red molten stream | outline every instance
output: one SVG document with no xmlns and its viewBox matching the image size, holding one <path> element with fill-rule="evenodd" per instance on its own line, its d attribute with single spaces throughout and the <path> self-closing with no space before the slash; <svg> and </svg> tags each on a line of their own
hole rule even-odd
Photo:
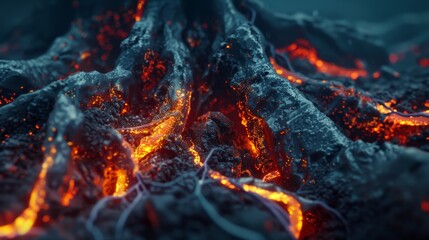
<svg viewBox="0 0 429 240">
<path fill-rule="evenodd" d="M 414 135 L 419 136 L 422 131 L 429 129 L 429 100 L 420 104 L 424 110 L 419 112 L 413 112 L 399 111 L 395 107 L 399 102 L 395 99 L 391 99 L 384 101 L 375 101 L 370 97 L 352 87 L 347 88 L 342 85 L 335 84 L 324 79 L 319 82 L 329 87 L 333 94 L 324 98 L 333 99 L 340 97 L 344 98 L 351 97 L 358 99 L 361 103 L 370 105 L 379 112 L 379 117 L 374 117 L 363 121 L 359 121 L 361 112 L 355 107 L 350 107 L 345 104 L 340 109 L 336 108 L 333 113 L 338 115 L 339 111 L 343 116 L 342 121 L 346 124 L 347 128 L 356 129 L 381 141 L 389 141 L 394 140 L 403 145 L 407 145 L 409 137 Z M 369 81 L 367 72 L 360 61 L 356 60 L 356 68 L 345 68 L 335 64 L 320 59 L 316 50 L 307 40 L 302 39 L 298 39 L 295 43 L 277 50 L 277 53 L 287 53 L 291 59 L 303 59 L 315 67 L 318 71 L 327 75 L 344 77 L 353 80 L 360 78 Z M 301 85 L 315 80 L 306 77 L 298 73 L 293 73 L 277 63 L 275 59 L 271 57 L 270 62 L 277 73 L 290 82 L 295 85 Z M 373 79 L 377 79 L 381 76 L 378 71 L 372 74 Z M 425 59 L 420 59 L 420 65 L 425 68 Z"/>
</svg>

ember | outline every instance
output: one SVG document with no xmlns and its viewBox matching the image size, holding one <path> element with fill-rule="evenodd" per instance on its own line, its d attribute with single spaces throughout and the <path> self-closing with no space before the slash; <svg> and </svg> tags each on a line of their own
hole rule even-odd
<svg viewBox="0 0 429 240">
<path fill-rule="evenodd" d="M 363 239 L 429 238 L 429 230 L 423 227 L 429 224 L 429 178 L 429 114 L 428 73 L 429 36 L 418 38 L 419 42 L 403 42 L 403 36 L 390 40 L 396 34 L 382 34 L 361 29 L 366 25 L 332 21 L 318 17 L 273 14 L 255 0 L 125 0 L 102 4 L 75 0 L 70 5 L 74 10 L 69 30 L 56 38 L 48 49 L 37 48 L 38 56 L 28 51 L 32 42 L 16 39 L 29 37 L 16 35 L 0 40 L 0 57 L 6 59 L 0 62 L 0 192 L 0 238 L 121 239 L 147 238 L 272 239 Z M 26 23 L 35 30 L 38 22 Z M 376 29 L 394 29 L 390 26 Z"/>
</svg>

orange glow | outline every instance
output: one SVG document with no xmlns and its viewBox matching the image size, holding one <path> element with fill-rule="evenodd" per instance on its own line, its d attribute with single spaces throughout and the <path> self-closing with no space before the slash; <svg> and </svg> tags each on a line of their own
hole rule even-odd
<svg viewBox="0 0 429 240">
<path fill-rule="evenodd" d="M 243 190 L 247 192 L 251 192 L 259 195 L 267 199 L 282 203 L 282 204 L 286 205 L 286 209 L 289 214 L 290 218 L 290 224 L 289 228 L 292 233 L 297 240 L 299 238 L 300 234 L 303 224 L 303 215 L 301 209 L 301 204 L 292 196 L 282 192 L 278 191 L 271 191 L 252 185 L 247 184 L 243 184 Z"/>
<path fill-rule="evenodd" d="M 135 150 L 134 153 L 134 157 L 140 159 L 144 158 L 146 155 L 152 152 L 159 147 L 160 147 L 160 144 L 165 138 L 169 133 L 171 133 L 175 126 L 176 121 L 177 123 L 176 117 L 172 116 L 166 118 L 154 127 L 149 135 L 142 138 L 139 145 Z"/>
<path fill-rule="evenodd" d="M 272 180 L 281 176 L 279 171 L 277 170 L 274 171 L 269 173 L 264 176 L 262 180 L 264 182 L 268 182 Z"/>
<path fill-rule="evenodd" d="M 142 138 L 139 145 L 134 152 L 134 157 L 140 159 L 144 158 L 148 154 L 159 148 L 161 143 L 168 135 L 172 133 L 179 124 L 181 124 L 184 113 L 182 112 L 190 100 L 190 93 L 188 98 L 180 91 L 177 92 L 178 99 L 174 107 L 172 108 L 170 116 L 167 116 L 159 122 L 151 129 L 146 129 L 150 131 L 149 135 Z"/>
<path fill-rule="evenodd" d="M 141 16 L 143 13 L 143 9 L 145 2 L 145 0 L 139 0 L 137 6 L 135 17 L 135 21 L 138 22 L 141 20 Z"/>
<path fill-rule="evenodd" d="M 105 196 L 114 196 L 118 197 L 123 196 L 126 192 L 128 188 L 128 179 L 126 170 L 122 169 L 115 169 L 112 167 L 107 167 L 104 171 L 104 176 L 105 178 L 103 184 L 103 192 Z"/>
<path fill-rule="evenodd" d="M 159 81 L 163 78 L 165 74 L 167 69 L 165 64 L 164 62 L 160 57 L 158 53 L 152 50 L 148 50 L 144 55 L 144 63 L 142 66 L 141 80 L 143 81 L 144 85 L 144 90 L 149 91 L 155 87 Z"/>
<path fill-rule="evenodd" d="M 61 204 L 64 206 L 69 206 L 70 202 L 73 198 L 74 197 L 76 192 L 75 186 L 75 182 L 72 178 L 72 180 L 70 180 L 68 190 L 63 196 L 61 199 Z"/>
<path fill-rule="evenodd" d="M 124 99 L 122 91 L 121 92 L 120 87 L 116 85 L 110 88 L 109 87 L 109 92 L 107 94 L 106 92 L 102 94 L 96 95 L 91 96 L 87 104 L 85 105 L 89 108 L 94 108 L 92 107 L 102 108 L 104 103 L 107 101 L 124 101 L 124 105 L 123 105 L 121 110 L 121 114 L 125 114 L 130 111 L 129 110 L 129 106 L 127 102 Z"/>
<path fill-rule="evenodd" d="M 227 177 L 216 171 L 210 170 L 209 173 L 210 177 L 216 180 L 220 180 L 218 181 L 224 186 L 230 189 L 237 189 L 237 187 L 233 184 L 230 181 Z"/>
<path fill-rule="evenodd" d="M 276 73 L 286 79 L 291 83 L 301 85 L 303 82 L 304 81 L 295 74 L 293 74 L 287 70 L 282 67 L 278 64 L 277 63 L 274 58 L 270 57 L 270 59 L 269 59 L 272 66 Z"/>
<path fill-rule="evenodd" d="M 402 116 L 393 114 L 386 116 L 386 117 L 384 121 L 391 122 L 394 124 L 404 125 L 407 126 L 429 126 L 429 119 L 428 117 L 420 116 L 415 117 L 413 116 Z"/>
<path fill-rule="evenodd" d="M 81 53 L 81 60 L 84 60 L 91 56 L 91 52 L 89 51 L 85 51 Z"/>
<path fill-rule="evenodd" d="M 102 188 L 104 196 L 110 196 L 119 197 L 123 196 L 127 192 L 129 184 L 129 178 L 132 173 L 128 170 L 132 170 L 133 164 L 122 164 L 124 159 L 122 158 L 124 157 L 120 152 L 106 146 L 104 149 L 107 153 L 105 158 L 107 165 L 104 169 L 104 176 L 102 184 Z M 125 140 L 122 140 L 122 147 L 126 149 L 129 148 L 128 143 L 125 142 Z"/>
<path fill-rule="evenodd" d="M 298 39 L 296 42 L 284 48 L 278 49 L 277 48 L 277 52 L 282 53 L 288 53 L 291 58 L 305 59 L 318 70 L 318 71 L 328 75 L 342 77 L 347 77 L 355 80 L 360 77 L 366 77 L 367 73 L 363 65 L 359 60 L 355 60 L 355 68 L 345 68 L 329 62 L 327 62 L 319 58 L 317 51 L 310 43 L 310 42 L 304 39 Z"/>
<path fill-rule="evenodd" d="M 394 124 L 394 125 L 417 126 L 429 126 L 429 117 L 421 116 L 404 116 L 396 114 L 394 114 L 398 111 L 394 109 L 390 105 L 397 103 L 395 102 L 397 101 L 393 100 L 392 101 L 383 103 L 388 107 L 386 107 L 381 104 L 377 104 L 376 107 L 379 112 L 383 114 L 387 114 L 384 120 L 386 122 L 390 122 Z"/>
<path fill-rule="evenodd" d="M 45 222 L 45 223 L 50 221 L 50 217 L 47 215 L 46 215 L 42 217 L 42 221 Z"/>
<path fill-rule="evenodd" d="M 287 194 L 280 191 L 272 191 L 264 189 L 263 188 L 248 184 L 241 184 L 242 190 L 256 194 L 264 198 L 284 204 L 288 213 L 290 217 L 290 226 L 287 226 L 296 239 L 298 239 L 303 225 L 303 215 L 299 201 L 292 196 Z M 238 190 L 237 186 L 232 183 L 227 177 L 218 172 L 213 170 L 209 170 L 208 172 L 211 178 L 217 180 L 224 186 L 232 190 Z M 194 163 L 202 168 L 203 164 L 200 157 L 198 153 L 195 149 L 194 144 L 189 149 L 194 157 Z"/>
<path fill-rule="evenodd" d="M 389 109 L 390 108 L 397 103 L 396 100 L 393 99 L 393 100 L 383 103 L 388 107 L 386 107 L 381 104 L 377 104 L 377 106 L 376 107 L 379 112 L 383 114 L 388 114 L 394 112 L 395 112 L 395 110 L 391 111 L 393 110 Z"/>
<path fill-rule="evenodd" d="M 0 106 L 7 104 L 14 101 L 15 97 L 13 97 L 17 94 L 13 93 L 12 96 L 9 97 L 3 96 L 3 94 L 0 95 Z"/>
<path fill-rule="evenodd" d="M 128 179 L 127 174 L 125 170 L 118 170 L 117 173 L 117 179 L 115 189 L 115 193 L 114 191 L 113 196 L 119 197 L 125 195 L 126 192 L 128 188 Z"/>
<path fill-rule="evenodd" d="M 195 145 L 194 147 L 193 143 L 189 149 L 189 151 L 190 151 L 194 158 L 194 164 L 199 167 L 202 167 L 203 166 L 203 162 L 202 164 L 201 159 L 198 153 L 195 149 Z"/>
<path fill-rule="evenodd" d="M 91 107 L 96 106 L 100 106 L 101 108 L 101 106 L 104 101 L 103 97 L 99 95 L 95 95 L 97 96 L 93 96 L 89 102 L 88 106 Z"/>
<path fill-rule="evenodd" d="M 282 192 L 278 191 L 272 191 L 261 188 L 254 185 L 246 184 L 242 184 L 242 189 L 246 192 L 250 192 L 259 195 L 264 198 L 284 204 L 288 213 L 290 217 L 290 224 L 289 228 L 292 234 L 298 239 L 303 225 L 303 215 L 301 209 L 301 204 L 292 196 Z M 232 184 L 228 178 L 215 171 L 210 171 L 210 176 L 214 179 L 218 180 L 224 186 L 230 189 L 238 189 L 234 184 Z"/>
<path fill-rule="evenodd" d="M 394 99 L 386 102 L 383 104 L 374 102 L 372 99 L 358 92 L 353 88 L 346 88 L 342 86 L 332 84 L 330 87 L 333 92 L 333 97 L 339 96 L 354 97 L 358 98 L 362 104 L 373 104 L 381 116 L 369 119 L 367 118 L 362 122 L 360 112 L 356 109 L 344 106 L 341 108 L 336 108 L 333 112 L 340 112 L 344 115 L 343 122 L 349 129 L 357 129 L 371 139 L 376 139 L 382 141 L 386 141 L 397 140 L 401 145 L 406 145 L 409 140 L 409 136 L 421 135 L 419 134 L 429 127 L 429 117 L 424 115 L 428 113 L 427 110 L 422 111 L 413 115 L 405 112 L 403 113 L 398 112 L 394 107 L 398 102 Z M 361 135 L 355 138 L 360 139 Z"/>
<path fill-rule="evenodd" d="M 247 140 L 246 142 L 247 144 L 249 149 L 254 157 L 257 157 L 259 154 L 259 152 L 254 143 L 250 139 L 249 133 L 248 135 L 246 139 Z M 246 118 L 240 114 L 241 119 L 241 123 L 245 128 L 247 133 L 248 132 L 249 132 L 248 127 L 248 123 Z"/>
<path fill-rule="evenodd" d="M 180 134 L 182 130 L 179 128 L 185 124 L 189 111 L 189 105 L 191 97 L 191 91 L 186 94 L 179 90 L 176 93 L 177 100 L 169 110 L 161 117 L 159 119 L 141 127 L 138 127 L 119 129 L 120 134 L 128 133 L 136 137 L 141 137 L 139 145 L 135 149 L 132 156 L 135 165 L 134 172 L 138 172 L 140 161 L 152 152 L 160 148 L 162 143 L 166 137 L 175 132 L 180 130 Z"/>
<path fill-rule="evenodd" d="M 242 102 L 238 102 L 239 116 L 241 119 L 241 123 L 245 128 L 247 136 L 245 143 L 248 144 L 248 148 L 256 160 L 254 166 L 263 173 L 267 172 L 271 170 L 273 165 L 270 156 L 269 148 L 265 145 L 267 144 L 266 140 L 265 123 L 263 119 L 259 117 L 253 115 L 249 110 L 244 107 Z"/>
<path fill-rule="evenodd" d="M 373 78 L 376 79 L 380 78 L 381 75 L 379 71 L 373 73 Z"/>
<path fill-rule="evenodd" d="M 45 155 L 41 170 L 39 174 L 35 184 L 31 192 L 28 207 L 11 223 L 1 226 L 0 227 L 0 237 L 6 237 L 11 238 L 28 233 L 33 226 L 38 216 L 38 213 L 45 203 L 46 191 L 45 189 L 46 185 L 46 176 L 49 169 L 53 164 L 56 151 L 55 147 L 52 146 L 49 151 L 47 155 Z"/>
</svg>

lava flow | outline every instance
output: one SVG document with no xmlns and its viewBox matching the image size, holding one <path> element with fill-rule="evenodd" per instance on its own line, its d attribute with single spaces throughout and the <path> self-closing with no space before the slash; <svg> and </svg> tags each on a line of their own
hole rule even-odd
<svg viewBox="0 0 429 240">
<path fill-rule="evenodd" d="M 53 156 L 50 154 L 55 154 L 56 149 L 51 147 L 50 152 L 46 157 L 42 165 L 42 168 L 37 179 L 32 191 L 31 190 L 28 206 L 12 223 L 6 225 L 0 226 L 0 237 L 14 237 L 18 235 L 23 235 L 29 232 L 33 226 L 38 216 L 38 213 L 45 203 L 46 191 L 46 177 L 48 170 L 53 164 Z"/>
<path fill-rule="evenodd" d="M 276 51 L 281 54 L 282 53 L 286 53 L 293 59 L 305 59 L 319 71 L 319 72 L 333 76 L 346 77 L 350 78 L 354 80 L 360 77 L 366 77 L 367 73 L 362 62 L 358 60 L 355 60 L 355 68 L 347 68 L 339 66 L 333 63 L 328 62 L 321 59 L 318 55 L 317 51 L 307 40 L 303 39 L 298 39 L 296 42 L 286 47 L 277 49 Z"/>
<path fill-rule="evenodd" d="M 114 0 L 104 3 L 75 0 L 69 6 L 73 9 L 57 19 L 70 26 L 51 41 L 38 37 L 43 45 L 31 40 L 40 34 L 38 21 L 22 21 L 28 34 L 18 31 L 0 42 L 0 64 L 0 238 L 11 239 L 238 239 L 380 239 L 429 238 L 429 230 L 420 226 L 429 224 L 428 206 L 429 112 L 427 58 L 429 54 L 429 38 L 419 37 L 417 43 L 403 42 L 403 36 L 393 39 L 396 33 L 372 35 L 358 27 L 352 32 L 351 25 L 318 17 L 273 14 L 255 0 Z M 415 49 L 409 54 L 401 54 L 405 49 Z M 397 216 L 407 216 L 407 221 L 399 221 Z M 53 7 L 46 5 L 46 16 Z"/>
<path fill-rule="evenodd" d="M 271 56 L 270 62 L 276 73 L 286 79 L 291 83 L 305 88 L 314 84 L 321 89 L 326 89 L 326 95 L 318 96 L 328 107 L 332 109 L 331 118 L 338 119 L 340 125 L 344 124 L 347 131 L 357 129 L 359 132 L 355 134 L 351 133 L 352 138 L 370 140 L 374 139 L 386 141 L 390 141 L 394 140 L 403 145 L 407 144 L 412 136 L 420 136 L 422 132 L 429 130 L 429 111 L 425 101 L 420 112 L 401 112 L 393 108 L 392 105 L 398 102 L 394 99 L 389 101 L 383 102 L 373 100 L 367 93 L 360 92 L 354 88 L 347 88 L 334 82 L 330 82 L 326 80 L 317 80 L 291 72 L 277 63 L 275 59 Z M 372 107 L 372 109 L 377 111 L 379 116 L 373 116 L 371 117 L 356 108 L 365 108 Z M 359 102 L 358 107 L 347 99 L 354 99 Z M 345 76 L 355 81 L 354 77 L 345 75 Z M 424 137 L 427 142 L 428 137 Z M 316 93 L 307 93 L 311 95 Z M 338 103 L 339 106 L 333 105 Z"/>
</svg>

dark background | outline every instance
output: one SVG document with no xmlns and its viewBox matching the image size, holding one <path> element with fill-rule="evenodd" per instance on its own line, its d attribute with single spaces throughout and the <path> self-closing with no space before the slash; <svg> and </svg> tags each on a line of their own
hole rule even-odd
<svg viewBox="0 0 429 240">
<path fill-rule="evenodd" d="M 262 0 L 265 4 L 275 11 L 291 14 L 289 13 L 303 12 L 309 14 L 316 12 L 321 16 L 333 19 L 359 20 L 370 21 L 383 21 L 401 14 L 408 13 L 425 13 L 429 16 L 429 0 L 295 0 Z"/>
<path fill-rule="evenodd" d="M 34 35 L 26 38 L 27 44 L 23 43 L 25 45 L 35 45 L 53 41 L 55 37 L 63 34 L 69 29 L 71 20 L 73 19 L 74 11 L 71 4 L 73 0 L 0 0 L 0 43 L 7 41 L 15 41 L 13 35 L 21 36 L 30 33 Z M 317 14 L 323 17 L 333 19 L 340 19 L 352 21 L 373 21 L 378 22 L 390 19 L 402 14 L 411 13 L 427 14 L 429 20 L 429 0 L 319 0 L 261 0 L 268 8 L 274 11 L 290 14 L 301 12 L 312 15 Z M 93 4 L 106 4 L 113 1 L 111 0 L 81 0 L 80 2 L 88 5 Z"/>
<path fill-rule="evenodd" d="M 429 0 L 261 0 L 267 6 L 276 11 L 287 13 L 303 12 L 309 14 L 316 12 L 321 16 L 338 19 L 363 20 L 378 21 L 387 19 L 403 13 L 417 13 L 429 12 Z M 36 7 L 47 3 L 64 2 L 72 2 L 69 0 L 0 0 L 0 31 L 4 30 L 3 26 L 5 22 L 15 22 L 31 14 L 32 10 Z M 104 0 L 107 2 L 110 0 Z"/>
<path fill-rule="evenodd" d="M 408 13 L 427 13 L 429 19 L 429 0 L 335 0 L 260 0 L 268 7 L 275 11 L 291 14 L 292 13 L 302 12 L 308 14 L 312 14 L 316 13 L 321 16 L 333 19 L 376 21 L 383 21 L 401 14 Z M 71 14 L 68 10 L 60 8 L 57 9 L 58 3 L 71 2 L 71 0 L 0 0 L 0 37 L 6 33 L 11 31 L 11 28 L 20 22 L 30 17 L 34 19 L 48 19 L 56 24 L 61 25 L 61 23 L 55 23 L 55 19 L 57 19 L 59 14 Z M 55 6 L 56 12 L 47 12 L 43 11 L 46 5 Z M 34 14 L 35 8 L 38 13 Z M 103 0 L 107 2 L 110 0 Z"/>
</svg>

